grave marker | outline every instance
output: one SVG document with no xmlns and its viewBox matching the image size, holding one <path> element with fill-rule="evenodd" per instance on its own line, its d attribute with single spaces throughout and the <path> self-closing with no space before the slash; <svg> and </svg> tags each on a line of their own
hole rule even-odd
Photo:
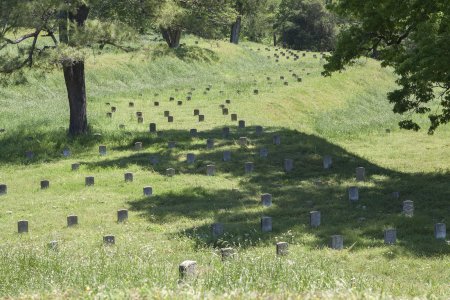
<svg viewBox="0 0 450 300">
<path fill-rule="evenodd" d="M 157 101 L 155 101 L 154 104 L 154 106 L 159 106 L 159 102 Z"/>
<path fill-rule="evenodd" d="M 409 200 L 405 200 L 403 203 L 403 214 L 408 217 L 413 217 L 414 211 L 414 205 L 413 201 Z"/>
<path fill-rule="evenodd" d="M 343 236 L 341 235 L 332 235 L 331 238 L 331 242 L 330 247 L 333 249 L 338 250 L 342 250 L 343 248 Z"/>
<path fill-rule="evenodd" d="M 20 220 L 22 221 L 18 221 L 18 231 L 19 235 L 21 233 L 28 233 L 28 221 L 26 220 Z"/>
<path fill-rule="evenodd" d="M 198 132 L 197 133 L 197 129 L 190 129 L 190 135 L 193 137 L 197 136 Z"/>
<path fill-rule="evenodd" d="M 129 102 L 129 107 L 134 107 L 134 103 L 133 102 Z"/>
<path fill-rule="evenodd" d="M 324 169 L 330 169 L 332 166 L 332 160 L 331 156 L 327 155 L 323 157 L 323 165 Z"/>
<path fill-rule="evenodd" d="M 223 154 L 223 161 L 226 162 L 231 161 L 231 151 L 224 151 Z"/>
<path fill-rule="evenodd" d="M 261 204 L 266 207 L 270 207 L 272 204 L 272 195 L 268 193 L 265 193 L 261 195 Z"/>
<path fill-rule="evenodd" d="M 365 181 L 365 168 L 363 167 L 357 167 L 356 170 L 356 180 L 359 181 Z"/>
<path fill-rule="evenodd" d="M 436 223 L 434 227 L 434 235 L 436 239 L 445 239 L 446 237 L 446 225 L 443 223 Z"/>
<path fill-rule="evenodd" d="M 143 188 L 143 192 L 144 196 L 148 197 L 152 196 L 153 191 L 152 188 L 153 187 L 147 186 Z"/>
<path fill-rule="evenodd" d="M 174 141 L 169 141 L 168 144 L 168 148 L 171 149 L 175 148 L 176 146 L 176 142 Z"/>
<path fill-rule="evenodd" d="M 241 129 L 245 128 L 245 120 L 239 120 L 238 127 Z"/>
<path fill-rule="evenodd" d="M 284 171 L 287 172 L 291 172 L 293 170 L 294 166 L 293 160 L 291 159 L 284 159 Z"/>
<path fill-rule="evenodd" d="M 225 261 L 232 258 L 235 254 L 235 252 L 233 248 L 222 248 L 220 249 L 222 260 L 223 261 Z"/>
<path fill-rule="evenodd" d="M 156 131 L 156 123 L 150 123 L 149 126 L 149 130 L 151 133 L 155 133 Z"/>
<path fill-rule="evenodd" d="M 228 127 L 223 127 L 222 132 L 222 134 L 224 138 L 228 138 L 230 133 L 230 128 Z"/>
<path fill-rule="evenodd" d="M 200 114 L 199 116 L 198 114 L 198 120 L 199 122 L 203 122 L 205 120 L 205 116 Z"/>
<path fill-rule="evenodd" d="M 167 119 L 168 117 L 168 122 L 171 123 L 172 123 L 174 119 L 173 116 L 168 116 Z"/>
<path fill-rule="evenodd" d="M 246 162 L 245 165 L 245 173 L 248 174 L 252 173 L 254 170 L 254 163 L 252 162 Z"/>
<path fill-rule="evenodd" d="M 286 242 L 277 242 L 276 245 L 276 254 L 279 256 L 283 256 L 288 255 L 289 251 L 288 250 L 288 243 Z"/>
<path fill-rule="evenodd" d="M 243 147 L 247 146 L 248 144 L 248 139 L 245 137 L 240 137 L 239 140 L 239 145 Z"/>
<path fill-rule="evenodd" d="M 215 165 L 211 164 L 210 164 L 208 165 L 207 166 L 207 176 L 214 176 L 215 174 Z"/>
<path fill-rule="evenodd" d="M 259 151 L 259 156 L 262 158 L 266 158 L 268 155 L 268 149 L 266 148 L 261 148 Z"/>
<path fill-rule="evenodd" d="M 7 193 L 7 185 L 5 184 L 0 184 L 0 195 L 6 195 Z"/>
<path fill-rule="evenodd" d="M 67 227 L 71 227 L 77 225 L 78 225 L 78 217 L 75 215 L 69 215 L 67 218 Z"/>
<path fill-rule="evenodd" d="M 124 222 L 128 220 L 128 210 L 126 209 L 122 209 L 117 211 L 117 222 L 119 223 Z"/>
<path fill-rule="evenodd" d="M 196 274 L 196 268 L 197 264 L 196 261 L 186 260 L 187 261 L 183 261 L 179 266 L 179 271 L 180 279 L 182 280 L 194 277 Z"/>
<path fill-rule="evenodd" d="M 222 111 L 223 116 L 224 115 L 228 115 L 229 111 L 228 112 L 228 108 L 223 108 Z"/>
<path fill-rule="evenodd" d="M 164 111 L 164 117 L 169 117 L 170 115 L 170 111 Z"/>
<path fill-rule="evenodd" d="M 137 151 L 142 150 L 142 142 L 136 142 L 134 146 L 134 149 Z"/>
<path fill-rule="evenodd" d="M 188 164 L 192 164 L 195 163 L 195 154 L 193 153 L 188 153 L 187 156 L 187 162 Z"/>
<path fill-rule="evenodd" d="M 348 192 L 349 200 L 352 202 L 358 201 L 359 199 L 359 192 L 358 187 L 352 186 L 353 187 L 349 187 Z"/>
<path fill-rule="evenodd" d="M 391 228 L 384 230 L 384 243 L 388 245 L 392 245 L 396 243 L 397 233 L 396 229 Z"/>
<path fill-rule="evenodd" d="M 40 185 L 41 189 L 45 189 L 49 188 L 49 181 L 47 180 L 42 180 L 40 183 Z"/>
<path fill-rule="evenodd" d="M 264 232 L 271 232 L 272 230 L 272 219 L 271 217 L 263 216 L 261 219 L 261 231 Z"/>
<path fill-rule="evenodd" d="M 103 243 L 106 245 L 114 245 L 115 243 L 115 236 L 113 235 L 107 235 L 103 237 Z"/>
<path fill-rule="evenodd" d="M 71 170 L 73 171 L 77 171 L 79 169 L 80 165 L 79 163 L 73 163 L 71 166 Z"/>
<path fill-rule="evenodd" d="M 211 229 L 212 235 L 215 239 L 216 238 L 222 235 L 223 235 L 224 231 L 224 225 L 221 223 L 215 223 L 211 225 Z"/>
<path fill-rule="evenodd" d="M 167 168 L 169 169 L 166 169 L 166 176 L 171 177 L 175 175 L 175 169 L 171 168 Z"/>
<path fill-rule="evenodd" d="M 34 157 L 34 153 L 31 151 L 26 151 L 25 154 L 26 158 L 29 160 L 33 159 Z"/>
<path fill-rule="evenodd" d="M 133 182 L 133 173 L 129 172 L 128 172 L 124 174 L 124 178 L 125 182 Z"/>
<path fill-rule="evenodd" d="M 207 144 L 206 142 L 207 149 L 213 149 L 214 147 L 214 140 L 212 139 L 207 139 Z"/>
<path fill-rule="evenodd" d="M 273 138 L 273 144 L 276 145 L 280 145 L 281 143 L 281 139 L 280 135 L 274 135 Z"/>
<path fill-rule="evenodd" d="M 257 126 L 256 125 L 255 130 L 256 135 L 261 135 L 263 132 L 263 127 L 261 126 Z"/>
<path fill-rule="evenodd" d="M 310 226 L 313 227 L 319 227 L 321 222 L 321 215 L 320 211 L 311 211 L 310 214 Z"/>
<path fill-rule="evenodd" d="M 107 151 L 107 147 L 104 145 L 100 145 L 99 148 L 99 154 L 103 156 L 106 155 Z"/>
</svg>

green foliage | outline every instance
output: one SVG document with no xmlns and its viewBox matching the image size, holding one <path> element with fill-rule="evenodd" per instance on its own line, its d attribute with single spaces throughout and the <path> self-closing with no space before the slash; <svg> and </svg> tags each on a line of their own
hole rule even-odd
<svg viewBox="0 0 450 300">
<path fill-rule="evenodd" d="M 328 51 L 333 49 L 336 31 L 336 21 L 334 16 L 326 9 L 323 0 L 282 0 L 276 18 L 275 28 L 283 35 L 283 43 L 295 49 L 322 51 Z"/>
<path fill-rule="evenodd" d="M 258 42 L 267 41 L 272 39 L 274 30 L 273 25 L 275 21 L 275 15 L 277 11 L 280 0 L 248 0 L 244 1 L 242 9 L 237 11 L 243 16 L 242 21 L 242 35 L 251 41 Z"/>
<path fill-rule="evenodd" d="M 408 116 L 398 124 L 405 129 L 419 130 L 421 126 L 411 117 L 412 113 L 427 115 L 429 119 L 428 133 L 432 134 L 440 124 L 445 124 L 450 122 L 450 61 L 450 7 L 447 0 L 419 1 L 398 1 L 392 0 L 370 1 L 342 0 L 331 6 L 339 15 L 351 18 L 353 23 L 340 34 L 336 48 L 332 56 L 328 60 L 324 74 L 329 75 L 333 72 L 344 69 L 346 65 L 352 64 L 357 57 L 368 55 L 374 55 L 382 61 L 383 65 L 393 67 L 398 77 L 397 82 L 400 88 L 388 94 L 388 99 L 394 106 L 394 112 Z"/>
</svg>

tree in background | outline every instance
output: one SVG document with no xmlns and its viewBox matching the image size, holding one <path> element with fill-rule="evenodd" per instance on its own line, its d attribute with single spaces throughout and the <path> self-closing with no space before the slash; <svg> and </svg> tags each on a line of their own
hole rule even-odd
<svg viewBox="0 0 450 300">
<path fill-rule="evenodd" d="M 295 49 L 304 50 L 327 51 L 333 49 L 336 32 L 336 21 L 334 16 L 326 9 L 325 4 L 322 0 L 282 0 L 276 17 L 275 28 L 282 34 L 283 42 L 283 46 L 288 46 Z"/>
<path fill-rule="evenodd" d="M 389 101 L 394 104 L 393 111 L 400 114 L 408 114 L 408 118 L 399 123 L 401 128 L 419 130 L 420 126 L 412 118 L 412 114 L 426 114 L 430 122 L 428 131 L 431 135 L 440 124 L 447 124 L 450 120 L 450 6 L 448 0 L 412 1 L 382 0 L 341 0 L 332 6 L 333 10 L 340 15 L 351 19 L 352 24 L 339 35 L 336 48 L 325 67 L 324 75 L 329 75 L 333 72 L 343 70 L 346 65 L 351 65 L 358 57 L 376 54 L 377 58 L 382 61 L 382 65 L 392 67 L 398 76 L 397 82 L 400 88 L 388 94 Z"/>
<path fill-rule="evenodd" d="M 205 38 L 216 38 L 222 35 L 224 28 L 228 27 L 232 20 L 236 18 L 236 13 L 232 6 L 230 1 L 224 0 L 166 0 L 162 2 L 155 24 L 159 29 L 164 39 L 170 48 L 175 48 L 179 47 L 182 32 L 192 33 Z"/>
<path fill-rule="evenodd" d="M 13 0 L 3 0 L 0 24 L 0 74 L 11 74 L 22 71 L 26 67 L 38 67 L 42 68 L 61 67 L 63 72 L 68 96 L 70 112 L 69 135 L 80 135 L 88 132 L 86 88 L 85 83 L 85 65 L 86 49 L 95 45 L 118 45 L 132 38 L 132 30 L 124 24 L 111 23 L 111 19 L 106 18 L 102 22 L 97 19 L 89 21 L 90 15 L 102 15 L 98 10 L 102 1 L 62 0 L 31 0 L 27 1 Z"/>
</svg>

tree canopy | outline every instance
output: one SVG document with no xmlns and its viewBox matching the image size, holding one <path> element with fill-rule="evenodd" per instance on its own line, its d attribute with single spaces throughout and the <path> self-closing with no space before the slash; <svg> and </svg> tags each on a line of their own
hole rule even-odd
<svg viewBox="0 0 450 300">
<path fill-rule="evenodd" d="M 352 0 L 341 0 L 330 6 L 338 15 L 348 18 L 350 22 L 348 27 L 340 33 L 335 50 L 325 66 L 324 75 L 329 75 L 333 72 L 343 70 L 346 65 L 351 65 L 358 57 L 370 55 L 380 59 L 383 66 L 392 67 L 398 76 L 398 89 L 388 94 L 388 99 L 394 106 L 394 112 L 407 115 L 407 118 L 399 123 L 400 127 L 407 129 L 420 130 L 420 125 L 413 118 L 413 114 L 426 114 L 430 121 L 428 131 L 431 135 L 440 124 L 447 124 L 450 120 L 450 6 L 448 0 L 436 0 L 424 1 L 370 0 L 366 1 Z"/>
</svg>

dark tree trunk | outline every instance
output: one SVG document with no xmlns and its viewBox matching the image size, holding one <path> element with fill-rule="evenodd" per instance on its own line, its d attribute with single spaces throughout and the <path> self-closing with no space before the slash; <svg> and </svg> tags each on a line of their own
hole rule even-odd
<svg viewBox="0 0 450 300">
<path fill-rule="evenodd" d="M 63 70 L 69 103 L 70 114 L 69 135 L 79 135 L 87 133 L 88 129 L 87 118 L 87 103 L 85 81 L 84 61 L 73 61 L 63 63 Z M 60 42 L 66 44 L 70 43 L 70 39 L 67 28 L 68 21 L 76 23 L 77 27 L 83 27 L 89 13 L 89 7 L 82 5 L 77 9 L 76 13 L 70 13 L 62 12 L 59 29 Z"/>
<path fill-rule="evenodd" d="M 287 38 L 286 33 L 283 29 L 282 35 L 283 43 L 282 47 L 283 45 L 283 48 L 286 48 L 287 46 Z"/>
<path fill-rule="evenodd" d="M 230 42 L 236 44 L 240 43 L 239 42 L 239 37 L 241 26 L 241 18 L 239 15 L 236 20 L 233 24 L 231 28 L 231 33 Z"/>
<path fill-rule="evenodd" d="M 182 29 L 175 29 L 168 27 L 170 28 L 163 28 L 161 27 L 160 29 L 164 39 L 167 43 L 170 48 L 177 48 L 180 46 L 181 30 Z"/>
<path fill-rule="evenodd" d="M 275 48 L 277 45 L 277 37 L 275 31 L 273 34 L 273 44 Z"/>
<path fill-rule="evenodd" d="M 86 133 L 88 129 L 87 123 L 86 94 L 85 82 L 84 61 L 76 62 L 67 66 L 63 66 L 64 77 L 68 95 L 70 110 L 70 118 L 69 135 L 78 135 Z"/>
</svg>

